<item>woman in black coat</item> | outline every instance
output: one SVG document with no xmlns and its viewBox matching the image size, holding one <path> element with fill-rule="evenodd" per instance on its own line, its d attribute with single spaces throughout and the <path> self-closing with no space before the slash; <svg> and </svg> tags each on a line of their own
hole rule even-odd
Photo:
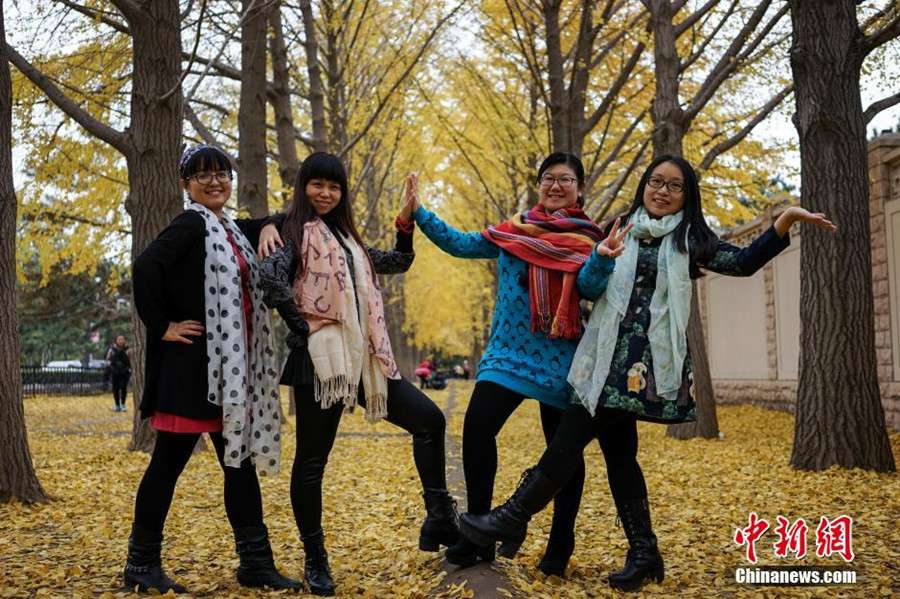
<svg viewBox="0 0 900 599">
<path fill-rule="evenodd" d="M 169 579 L 161 568 L 162 532 L 178 478 L 202 433 L 209 433 L 225 475 L 224 498 L 226 513 L 233 528 L 240 562 L 236 578 L 244 586 L 299 590 L 303 586 L 277 572 L 263 519 L 261 495 L 256 470 L 263 474 L 278 472 L 280 452 L 279 398 L 272 351 L 267 342 L 270 326 L 258 287 L 257 245 L 274 247 L 277 232 L 266 219 L 234 220 L 222 211 L 231 193 L 232 168 L 227 157 L 218 149 L 201 145 L 186 150 L 180 165 L 180 182 L 189 200 L 188 206 L 135 260 L 133 271 L 134 302 L 146 329 L 145 385 L 140 405 L 141 414 L 158 432 L 152 458 L 138 489 L 124 577 L 128 586 L 146 590 L 185 592 L 185 588 Z"/>
</svg>

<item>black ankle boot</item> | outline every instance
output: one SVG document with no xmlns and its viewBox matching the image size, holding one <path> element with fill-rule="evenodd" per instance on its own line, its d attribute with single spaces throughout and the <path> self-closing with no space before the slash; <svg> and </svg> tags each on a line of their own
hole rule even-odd
<svg viewBox="0 0 900 599">
<path fill-rule="evenodd" d="M 510 558 L 514 557 L 526 536 L 528 523 L 532 516 L 546 507 L 561 488 L 551 481 L 536 468 L 532 468 L 523 473 L 516 491 L 504 504 L 488 513 L 481 515 L 463 514 L 460 518 L 461 532 L 479 546 L 485 546 L 498 541 L 502 544 L 497 551 L 501 556 Z"/>
<path fill-rule="evenodd" d="M 444 555 L 448 563 L 459 566 L 468 567 L 475 565 L 479 558 L 486 562 L 493 562 L 495 558 L 495 543 L 491 543 L 485 546 L 480 547 L 461 534 L 458 542 L 447 548 Z"/>
<path fill-rule="evenodd" d="M 426 517 L 421 527 L 419 541 L 419 549 L 425 551 L 438 551 L 441 545 L 449 547 L 457 543 L 461 536 L 459 532 L 458 519 L 455 502 L 446 489 L 434 489 L 426 488 L 423 494 L 426 510 Z"/>
<path fill-rule="evenodd" d="M 575 542 L 574 535 L 554 535 L 552 530 L 549 541 L 545 552 L 537 567 L 539 571 L 548 576 L 554 575 L 560 578 L 564 576 L 569 560 L 574 550 Z"/>
<path fill-rule="evenodd" d="M 241 586 L 255 588 L 268 587 L 274 590 L 288 589 L 297 591 L 303 589 L 302 583 L 285 577 L 276 569 L 266 527 L 263 525 L 251 527 L 243 527 L 234 530 L 236 552 L 241 560 L 237 572 L 237 579 Z"/>
<path fill-rule="evenodd" d="M 304 545 L 305 555 L 304 576 L 311 593 L 318 596 L 334 596 L 335 592 L 334 582 L 331 575 L 328 563 L 323 531 L 319 529 L 316 533 L 300 537 Z"/>
<path fill-rule="evenodd" d="M 126 585 L 132 589 L 137 586 L 140 591 L 158 590 L 161 595 L 170 590 L 176 593 L 186 593 L 185 587 L 174 582 L 162 571 L 161 556 L 162 533 L 149 530 L 133 523 L 131 533 L 128 540 L 128 555 L 123 575 Z"/>
<path fill-rule="evenodd" d="M 610 573 L 609 584 L 615 589 L 627 591 L 638 590 L 647 578 L 661 583 L 664 578 L 664 563 L 657 547 L 657 539 L 652 530 L 648 503 L 646 498 L 639 498 L 616 503 L 619 516 L 623 525 L 629 544 L 625 565 L 622 570 Z"/>
</svg>

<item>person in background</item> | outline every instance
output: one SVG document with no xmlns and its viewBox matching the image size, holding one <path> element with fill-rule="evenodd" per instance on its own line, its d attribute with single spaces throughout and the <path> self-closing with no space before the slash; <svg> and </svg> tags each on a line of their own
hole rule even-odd
<svg viewBox="0 0 900 599">
<path fill-rule="evenodd" d="M 131 350 L 126 344 L 126 339 L 124 335 L 118 335 L 114 344 L 109 348 L 105 357 L 114 400 L 114 406 L 113 411 L 127 412 L 126 401 L 127 388 L 131 372 L 131 365 L 130 360 Z"/>
</svg>

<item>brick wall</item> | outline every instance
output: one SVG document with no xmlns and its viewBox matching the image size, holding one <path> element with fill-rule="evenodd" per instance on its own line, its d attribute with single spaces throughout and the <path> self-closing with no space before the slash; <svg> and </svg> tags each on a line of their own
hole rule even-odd
<svg viewBox="0 0 900 599">
<path fill-rule="evenodd" d="M 895 380 L 895 354 L 900 355 L 900 348 L 893 347 L 890 266 L 888 260 L 888 221 L 885 210 L 885 202 L 900 198 L 900 134 L 888 134 L 874 139 L 868 146 L 868 163 L 870 186 L 870 216 L 875 324 L 876 357 L 883 405 L 888 427 L 895 430 L 900 429 L 900 380 Z M 782 380 L 778 378 L 778 362 L 774 268 L 770 262 L 763 269 L 766 303 L 766 344 L 768 351 L 768 381 L 713 378 L 717 402 L 722 403 L 749 403 L 793 413 L 797 389 L 797 380 Z M 769 226 L 785 207 L 769 209 L 758 219 L 740 226 L 724 234 L 723 238 L 736 245 L 745 246 Z M 707 303 L 709 299 L 703 278 L 699 286 L 699 297 L 706 327 Z M 792 245 L 799 244 L 799 231 L 797 227 L 791 230 Z M 900 229 L 890 234 L 900 236 Z M 894 286 L 900 290 L 899 282 L 893 282 Z"/>
</svg>

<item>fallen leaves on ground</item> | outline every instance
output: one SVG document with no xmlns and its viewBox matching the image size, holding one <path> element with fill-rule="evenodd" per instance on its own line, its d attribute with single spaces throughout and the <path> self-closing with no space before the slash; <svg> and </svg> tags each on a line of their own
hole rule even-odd
<svg viewBox="0 0 900 599">
<path fill-rule="evenodd" d="M 640 424 L 640 458 L 647 480 L 655 528 L 666 563 L 666 580 L 628 597 L 889 597 L 899 595 L 900 483 L 897 475 L 835 469 L 820 473 L 796 472 L 788 466 L 794 421 L 790 415 L 746 406 L 718 408 L 723 441 L 679 441 L 667 438 L 662 425 Z M 418 531 L 424 514 L 420 486 L 413 463 L 410 437 L 386 422 L 371 426 L 360 411 L 345 414 L 325 475 L 323 525 L 339 597 L 477 597 L 582 598 L 626 596 L 607 587 L 606 573 L 621 566 L 627 547 L 622 529 L 615 526 L 615 511 L 608 489 L 602 456 L 595 443 L 586 451 L 587 481 L 576 533 L 578 542 L 566 579 L 545 578 L 534 570 L 545 546 L 550 523 L 550 509 L 536 516 L 517 559 L 494 562 L 508 583 L 485 591 L 469 585 L 444 585 L 439 555 L 417 550 Z M 127 451 L 132 414 L 111 412 L 111 399 L 99 397 L 34 397 L 25 402 L 31 449 L 38 475 L 54 501 L 44 505 L 0 504 L 0 597 L 98 597 L 108 599 L 135 596 L 120 583 L 135 492 L 150 456 Z M 237 559 L 222 500 L 222 474 L 210 449 L 194 456 L 180 479 L 166 526 L 163 559 L 168 573 L 198 597 L 279 597 L 288 594 L 240 588 L 235 578 Z M 846 566 L 840 557 L 816 558 L 814 531 L 820 517 L 853 516 L 853 540 L 859 584 L 841 587 L 752 587 L 734 583 L 734 568 L 747 565 L 743 550 L 732 541 L 735 529 L 746 525 L 751 510 L 774 525 L 777 514 L 809 523 L 809 553 L 798 565 Z M 303 554 L 289 501 L 290 468 L 295 444 L 292 416 L 285 427 L 283 472 L 261 480 L 266 518 L 278 566 L 288 576 L 301 577 Z M 522 404 L 498 437 L 499 466 L 494 503 L 502 501 L 513 490 L 523 470 L 537 462 L 544 447 L 536 401 Z M 458 382 L 448 430 L 459 441 L 465 407 L 472 384 Z M 761 565 L 791 565 L 793 560 L 774 558 L 771 530 L 758 545 Z M 447 407 L 448 391 L 430 393 L 441 408 Z M 891 436 L 895 456 L 900 456 L 900 433 Z"/>
</svg>

